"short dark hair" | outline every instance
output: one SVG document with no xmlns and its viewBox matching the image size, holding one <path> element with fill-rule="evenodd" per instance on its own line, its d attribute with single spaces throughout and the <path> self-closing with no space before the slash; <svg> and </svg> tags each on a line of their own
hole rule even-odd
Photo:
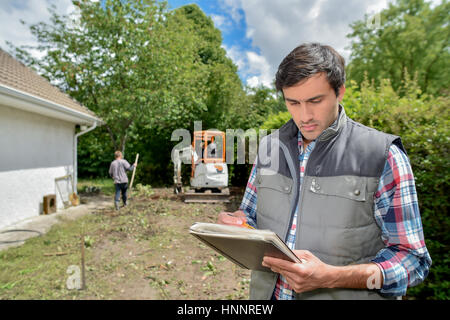
<svg viewBox="0 0 450 320">
<path fill-rule="evenodd" d="M 318 43 L 306 43 L 297 47 L 288 54 L 283 60 L 279 66 L 276 76 L 275 84 L 277 91 L 282 91 L 282 89 L 293 86 L 303 80 L 305 80 L 318 73 L 325 73 L 330 86 L 334 89 L 337 97 L 339 94 L 339 90 L 345 83 L 345 59 L 331 47 L 327 45 L 322 45 Z"/>
</svg>

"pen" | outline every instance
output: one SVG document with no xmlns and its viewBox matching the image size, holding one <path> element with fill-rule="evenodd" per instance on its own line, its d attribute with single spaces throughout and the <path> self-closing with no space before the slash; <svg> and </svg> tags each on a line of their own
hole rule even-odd
<svg viewBox="0 0 450 320">
<path fill-rule="evenodd" d="M 256 229 L 250 225 L 246 222 L 243 222 L 242 224 L 245 228 L 254 229 Z M 229 213 L 226 214 L 229 215 L 229 216 L 237 218 L 237 217 Z"/>
<path fill-rule="evenodd" d="M 243 225 L 247 228 L 252 229 L 256 229 L 247 223 L 245 221 Z"/>
</svg>

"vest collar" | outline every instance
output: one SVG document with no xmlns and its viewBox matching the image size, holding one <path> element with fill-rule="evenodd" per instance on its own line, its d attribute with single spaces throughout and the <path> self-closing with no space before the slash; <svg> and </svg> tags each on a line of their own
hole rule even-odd
<svg viewBox="0 0 450 320">
<path fill-rule="evenodd" d="M 344 107 L 340 103 L 339 108 L 339 114 L 336 120 L 331 126 L 326 129 L 318 136 L 317 140 L 321 141 L 325 141 L 337 135 L 342 129 L 346 124 L 347 118 Z M 297 141 L 298 139 L 298 132 L 299 130 L 292 117 L 287 123 L 280 128 L 279 132 L 281 141 L 285 141 L 287 142 L 294 139 Z"/>
<path fill-rule="evenodd" d="M 339 112 L 338 116 L 336 120 L 331 126 L 326 129 L 318 136 L 317 140 L 321 141 L 325 141 L 330 139 L 338 134 L 346 124 L 347 119 L 344 107 L 340 104 L 339 107 Z"/>
</svg>

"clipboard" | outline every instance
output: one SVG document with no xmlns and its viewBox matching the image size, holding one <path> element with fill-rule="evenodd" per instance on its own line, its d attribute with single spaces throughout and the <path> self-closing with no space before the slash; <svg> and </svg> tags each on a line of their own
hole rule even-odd
<svg viewBox="0 0 450 320">
<path fill-rule="evenodd" d="M 191 226 L 189 230 L 190 234 L 197 238 L 204 243 L 239 266 L 246 269 L 259 271 L 272 272 L 269 268 L 262 266 L 263 256 L 269 256 L 297 263 L 301 263 L 301 261 L 292 251 L 280 238 L 277 234 L 270 230 L 261 230 L 244 228 L 219 224 L 197 222 Z"/>
</svg>

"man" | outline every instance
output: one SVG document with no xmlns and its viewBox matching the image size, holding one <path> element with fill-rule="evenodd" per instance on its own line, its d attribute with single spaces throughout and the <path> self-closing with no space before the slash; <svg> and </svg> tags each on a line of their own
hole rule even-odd
<svg viewBox="0 0 450 320">
<path fill-rule="evenodd" d="M 115 160 L 111 163 L 109 171 L 110 176 L 113 178 L 115 186 L 115 209 L 119 210 L 120 199 L 120 195 L 122 195 L 123 206 L 127 206 L 127 200 L 128 178 L 126 172 L 127 170 L 130 171 L 134 169 L 137 165 L 135 162 L 132 166 L 124 159 L 121 151 L 116 151 L 114 155 L 115 155 Z"/>
<path fill-rule="evenodd" d="M 211 138 L 211 142 L 207 145 L 207 154 L 208 158 L 216 158 L 216 153 L 217 147 L 214 136 Z"/>
<path fill-rule="evenodd" d="M 341 103 L 345 92 L 345 61 L 332 47 L 312 43 L 298 46 L 282 61 L 276 75 L 276 89 L 281 91 L 292 119 L 274 133 L 261 140 L 257 160 L 252 170 L 240 209 L 232 214 L 224 212 L 219 214 L 218 223 L 242 226 L 244 222 L 260 229 L 270 229 L 277 233 L 304 263 L 294 263 L 266 256 L 261 264 L 271 269 L 274 273 L 253 271 L 250 286 L 250 299 L 382 299 L 399 297 L 406 294 L 406 289 L 423 281 L 428 274 L 431 260 L 425 244 L 412 171 L 400 138 L 364 126 L 348 118 Z"/>
</svg>

